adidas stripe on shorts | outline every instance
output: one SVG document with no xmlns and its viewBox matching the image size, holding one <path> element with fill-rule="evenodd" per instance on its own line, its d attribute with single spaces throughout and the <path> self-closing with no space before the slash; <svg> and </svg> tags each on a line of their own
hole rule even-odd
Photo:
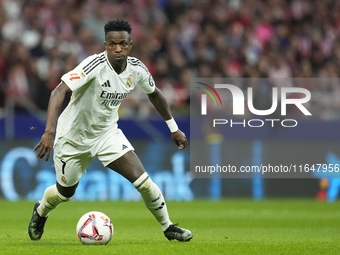
<svg viewBox="0 0 340 255">
<path fill-rule="evenodd" d="M 57 180 L 59 184 L 65 187 L 69 187 L 75 185 L 86 171 L 86 169 L 95 156 L 99 159 L 105 167 L 129 151 L 134 150 L 133 147 L 120 129 L 115 129 L 107 132 L 92 145 L 88 146 L 76 144 L 71 141 L 67 140 L 63 137 L 58 138 L 54 146 L 54 164 Z"/>
</svg>

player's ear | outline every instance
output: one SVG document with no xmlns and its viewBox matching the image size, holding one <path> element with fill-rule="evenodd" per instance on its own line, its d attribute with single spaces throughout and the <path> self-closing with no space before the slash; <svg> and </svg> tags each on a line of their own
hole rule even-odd
<svg viewBox="0 0 340 255">
<path fill-rule="evenodd" d="M 106 48 L 106 41 L 104 41 L 104 45 Z"/>
</svg>

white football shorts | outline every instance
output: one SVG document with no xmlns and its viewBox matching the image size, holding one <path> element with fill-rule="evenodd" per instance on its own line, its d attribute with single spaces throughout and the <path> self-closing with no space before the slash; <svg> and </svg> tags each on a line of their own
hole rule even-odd
<svg viewBox="0 0 340 255">
<path fill-rule="evenodd" d="M 54 146 L 54 153 L 53 157 L 56 174 L 57 182 L 64 187 L 70 187 L 76 184 L 80 179 L 85 172 L 86 174 L 86 169 L 93 159 L 96 156 L 102 163 L 105 168 L 111 163 L 129 151 L 134 150 L 133 147 L 120 129 L 114 129 L 114 130 L 107 132 L 98 140 L 90 146 L 80 146 L 69 141 L 63 137 L 58 138 Z"/>
</svg>

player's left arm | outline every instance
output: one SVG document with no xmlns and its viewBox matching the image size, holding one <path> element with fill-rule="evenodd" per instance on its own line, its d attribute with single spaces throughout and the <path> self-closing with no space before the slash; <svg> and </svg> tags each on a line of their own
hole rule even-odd
<svg viewBox="0 0 340 255">
<path fill-rule="evenodd" d="M 154 91 L 152 93 L 148 94 L 148 97 L 150 101 L 169 126 L 171 133 L 172 140 L 175 142 L 179 149 L 183 149 L 187 146 L 188 142 L 186 137 L 184 133 L 179 129 L 175 121 L 172 116 L 169 106 L 162 92 L 156 87 Z"/>
</svg>

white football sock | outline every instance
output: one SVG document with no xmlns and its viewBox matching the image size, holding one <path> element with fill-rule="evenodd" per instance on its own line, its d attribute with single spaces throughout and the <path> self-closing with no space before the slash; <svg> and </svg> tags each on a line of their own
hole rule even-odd
<svg viewBox="0 0 340 255">
<path fill-rule="evenodd" d="M 145 171 L 133 184 L 137 190 L 141 193 L 144 203 L 157 220 L 161 225 L 164 232 L 172 223 L 169 218 L 166 204 L 162 193 L 158 187 L 151 179 Z"/>
<path fill-rule="evenodd" d="M 45 190 L 41 203 L 37 209 L 38 214 L 42 217 L 47 217 L 50 212 L 51 211 L 57 207 L 60 203 L 69 201 L 71 199 L 65 197 L 58 192 L 56 185 L 52 185 Z"/>
</svg>

